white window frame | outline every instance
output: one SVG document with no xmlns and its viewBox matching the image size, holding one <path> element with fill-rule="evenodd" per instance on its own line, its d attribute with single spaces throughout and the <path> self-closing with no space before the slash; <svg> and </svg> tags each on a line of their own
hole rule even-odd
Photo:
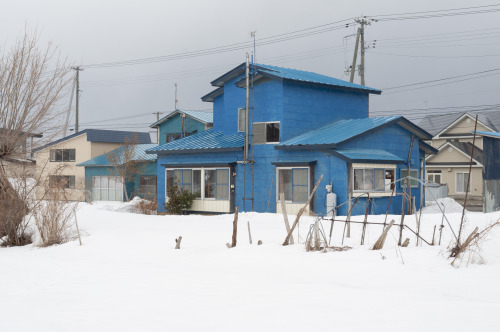
<svg viewBox="0 0 500 332">
<path fill-rule="evenodd" d="M 230 201 L 231 196 L 231 171 L 229 167 L 196 167 L 194 168 L 165 168 L 165 200 L 168 199 L 167 192 L 168 187 L 167 180 L 167 171 L 180 170 L 190 170 L 192 171 L 197 170 L 201 170 L 201 184 L 200 182 L 201 190 L 201 197 L 194 198 L 197 200 L 226 201 Z M 208 197 L 205 197 L 205 170 L 224 170 L 228 170 L 228 199 L 220 199 Z M 191 193 L 192 191 L 192 185 L 193 183 L 191 179 Z"/>
<path fill-rule="evenodd" d="M 246 109 L 244 108 L 238 108 L 238 113 L 237 122 L 238 132 L 245 132 L 246 130 Z M 244 119 L 243 124 L 244 122 L 244 127 L 242 130 L 240 127 L 240 114 L 243 114 Z"/>
<path fill-rule="evenodd" d="M 426 170 L 427 175 L 427 179 L 425 179 L 429 182 L 441 184 L 443 179 L 442 176 L 443 175 L 441 170 L 428 170 L 430 169 Z M 437 182 L 435 181 L 435 177 L 436 175 L 440 176 L 441 181 L 439 182 Z M 433 180 L 429 180 L 429 177 L 433 178 L 431 179 Z"/>
<path fill-rule="evenodd" d="M 466 172 L 462 171 L 460 172 L 456 172 L 455 175 L 455 193 L 460 194 L 465 194 L 467 189 L 465 187 L 463 191 L 458 191 L 458 174 L 464 174 L 464 188 L 465 186 L 465 174 L 466 174 L 470 173 L 468 171 Z M 468 193 L 470 193 L 472 188 L 471 189 L 472 176 L 472 172 L 470 175 L 470 178 L 468 178 L 469 182 L 469 189 Z"/>
<path fill-rule="evenodd" d="M 125 184 L 122 177 L 118 176 L 105 175 L 101 175 L 99 176 L 93 176 L 92 179 L 92 199 L 94 199 L 94 192 L 97 190 L 107 190 L 108 192 L 108 199 L 105 201 L 110 201 L 109 198 L 109 191 L 110 191 L 109 187 L 105 188 L 99 186 L 99 188 L 95 188 L 94 184 L 95 182 L 95 178 L 97 177 L 102 179 L 102 178 L 115 178 L 115 183 L 119 183 L 121 186 L 121 188 L 118 188 L 120 193 L 118 196 L 122 198 L 118 201 L 122 201 L 123 203 L 124 190 L 126 190 L 125 185 Z M 117 188 L 112 189 L 115 190 L 115 195 L 118 191 Z M 100 179 L 99 184 L 103 183 Z M 102 197 L 101 193 L 98 197 Z M 102 201 L 100 198 L 98 201 Z M 117 200 L 111 200 L 113 201 L 117 201 Z M 109 179 L 108 179 L 108 183 L 109 183 Z"/>
<path fill-rule="evenodd" d="M 416 180 L 410 179 L 410 188 L 418 188 L 419 186 L 419 184 L 418 180 Z M 414 168 L 410 168 L 410 178 L 412 173 L 412 172 L 416 172 L 418 174 L 414 177 L 417 179 L 421 179 L 419 177 L 419 170 Z M 407 172 L 409 170 L 406 168 L 401 168 L 400 171 L 400 179 L 403 179 L 402 173 L 403 171 Z M 401 187 L 404 188 L 404 180 L 402 180 L 401 183 Z M 416 185 L 411 185 L 412 180 L 413 181 L 417 181 Z"/>
<path fill-rule="evenodd" d="M 276 174 L 275 176 L 277 180 L 276 181 L 276 202 L 281 202 L 279 195 L 280 195 L 279 188 L 280 183 L 279 182 L 279 170 L 290 169 L 307 169 L 307 180 L 308 184 L 307 187 L 307 191 L 308 195 L 310 194 L 311 190 L 311 183 L 310 179 L 311 173 L 311 167 L 309 166 L 291 166 L 283 167 L 279 166 L 281 167 L 276 167 Z M 301 201 L 286 200 L 285 198 L 285 203 L 305 203 Z M 293 187 L 292 185 L 292 189 L 293 191 Z"/>
<path fill-rule="evenodd" d="M 261 122 L 253 122 L 253 124 L 265 124 L 278 123 L 280 124 L 279 133 L 279 138 L 278 142 L 267 142 L 267 125 L 265 128 L 265 134 L 264 134 L 266 138 L 266 142 L 264 144 L 260 144 L 258 145 L 271 144 L 279 144 L 281 141 L 281 126 L 280 121 L 265 121 Z"/>
<path fill-rule="evenodd" d="M 358 166 L 352 167 L 351 174 L 351 186 L 353 193 L 378 193 L 382 194 L 391 193 L 392 191 L 391 186 L 386 186 L 385 183 L 385 175 L 386 171 L 393 171 L 394 173 L 394 181 L 396 181 L 396 177 L 397 169 L 396 165 L 388 167 L 384 165 L 380 165 L 380 167 L 376 167 L 376 165 L 367 165 L 366 167 Z M 360 170 L 358 169 L 365 170 L 384 170 L 384 190 L 367 190 L 353 189 L 355 188 L 355 184 L 354 177 L 355 170 Z M 373 180 L 375 181 L 375 177 Z"/>
</svg>

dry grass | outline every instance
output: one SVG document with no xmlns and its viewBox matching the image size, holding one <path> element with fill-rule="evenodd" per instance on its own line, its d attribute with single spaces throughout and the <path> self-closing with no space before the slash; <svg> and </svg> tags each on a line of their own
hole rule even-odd
<svg viewBox="0 0 500 332">
<path fill-rule="evenodd" d="M 134 212 L 136 213 L 148 215 L 156 215 L 157 213 L 157 203 L 156 199 L 149 200 L 145 199 L 141 199 L 135 206 Z"/>
<path fill-rule="evenodd" d="M 483 229 L 479 231 L 477 227 L 465 240 L 459 248 L 456 247 L 450 248 L 451 255 L 450 256 L 454 258 L 450 264 L 454 266 L 458 259 L 459 263 L 465 262 L 467 267 L 470 264 L 484 264 L 485 260 L 482 254 L 482 249 L 484 244 L 488 239 L 490 232 L 495 228 L 500 225 L 500 219 L 495 222 L 491 224 Z"/>
</svg>

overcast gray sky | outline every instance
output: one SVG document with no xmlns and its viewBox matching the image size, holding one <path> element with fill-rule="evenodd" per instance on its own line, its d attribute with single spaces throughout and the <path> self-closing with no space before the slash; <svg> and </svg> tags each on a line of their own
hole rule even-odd
<svg viewBox="0 0 500 332">
<path fill-rule="evenodd" d="M 212 90 L 209 82 L 245 60 L 245 52 L 252 52 L 250 32 L 256 30 L 256 62 L 311 71 L 347 80 L 344 70 L 352 60 L 355 26 L 336 28 L 346 23 L 332 23 L 363 15 L 372 16 L 493 5 L 492 1 L 432 0 L 411 1 L 371 0 L 330 1 L 326 0 L 250 1 L 229 0 L 191 1 L 65 0 L 1 0 L 0 33 L 3 45 L 7 46 L 23 32 L 25 24 L 41 29 L 41 42 L 53 41 L 73 64 L 81 64 L 85 69 L 81 74 L 80 129 L 96 128 L 146 131 L 156 117 L 152 112 L 171 112 L 174 108 L 174 84 L 178 83 L 178 108 L 192 110 L 212 110 L 212 104 L 201 102 L 200 97 Z M 500 68 L 500 11 L 482 14 L 384 21 L 375 22 L 366 28 L 365 37 L 367 46 L 376 40 L 376 47 L 366 50 L 366 85 L 384 90 L 382 96 L 370 96 L 370 112 L 372 116 L 403 114 L 417 122 L 426 114 L 464 110 L 462 106 L 500 104 L 500 70 L 454 79 L 463 81 L 452 84 L 448 80 L 396 89 L 389 88 Z M 225 52 L 179 59 L 163 58 L 129 66 L 91 67 L 96 64 L 166 56 L 236 44 L 249 42 L 247 47 Z M 266 38 L 314 27 L 318 28 L 283 36 L 288 39 L 262 46 Z"/>
</svg>

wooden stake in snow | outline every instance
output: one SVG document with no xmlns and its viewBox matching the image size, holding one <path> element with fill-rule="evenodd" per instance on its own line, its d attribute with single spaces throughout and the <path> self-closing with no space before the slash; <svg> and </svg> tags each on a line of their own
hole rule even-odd
<svg viewBox="0 0 500 332">
<path fill-rule="evenodd" d="M 181 239 L 182 241 L 182 236 L 180 236 L 176 239 L 175 240 L 176 244 L 175 249 L 180 249 Z"/>
<path fill-rule="evenodd" d="M 402 247 L 408 247 L 410 240 L 409 238 L 406 238 L 402 245 Z"/>
<path fill-rule="evenodd" d="M 388 224 L 390 225 L 386 226 L 381 235 L 374 245 L 372 249 L 373 250 L 379 250 L 383 248 L 388 232 L 395 222 L 395 220 L 393 220 Z"/>
<path fill-rule="evenodd" d="M 250 223 L 248 220 L 247 224 L 248 228 L 249 242 L 251 245 L 252 243 L 252 239 L 250 227 Z"/>
<path fill-rule="evenodd" d="M 79 241 L 80 246 L 82 246 L 82 243 L 79 229 L 78 224 L 76 212 L 76 208 L 74 212 L 75 221 L 75 224 L 76 228 Z"/>
<path fill-rule="evenodd" d="M 289 241 L 293 231 L 297 225 L 300 218 L 303 213 L 307 208 L 314 195 L 314 194 L 318 187 L 323 177 L 323 175 L 321 175 L 309 197 L 305 205 L 300 209 L 292 226 L 292 227 L 288 233 L 286 238 L 283 244 L 285 246 L 289 244 Z"/>
<path fill-rule="evenodd" d="M 237 243 L 237 231 L 238 213 L 238 207 L 236 207 L 235 210 L 233 225 L 233 227 L 232 242 L 231 247 L 235 247 Z"/>
<path fill-rule="evenodd" d="M 287 214 L 285 200 L 284 194 L 282 191 L 280 194 L 280 198 L 282 210 L 283 215 L 286 229 L 287 233 L 290 232 L 290 227 Z M 294 244 L 294 240 L 293 235 L 291 235 L 290 240 L 290 244 Z"/>
</svg>

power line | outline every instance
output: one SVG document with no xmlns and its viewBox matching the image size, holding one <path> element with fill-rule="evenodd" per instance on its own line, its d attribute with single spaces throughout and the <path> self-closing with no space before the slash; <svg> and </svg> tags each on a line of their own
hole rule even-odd
<svg viewBox="0 0 500 332">
<path fill-rule="evenodd" d="M 455 76 L 448 77 L 434 80 L 415 83 L 386 88 L 380 89 L 383 90 L 389 90 L 402 88 L 406 87 L 419 85 L 431 83 L 436 82 L 444 81 L 452 79 L 470 76 L 486 73 L 498 71 L 500 70 L 500 68 L 495 68 L 493 69 L 487 70 L 473 73 Z"/>
</svg>

